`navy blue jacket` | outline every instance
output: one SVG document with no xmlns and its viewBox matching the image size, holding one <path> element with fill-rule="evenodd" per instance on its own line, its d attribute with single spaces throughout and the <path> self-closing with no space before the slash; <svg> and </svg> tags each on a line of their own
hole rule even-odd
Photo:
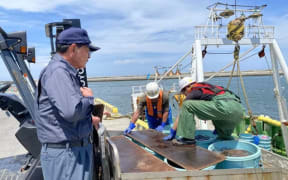
<svg viewBox="0 0 288 180">
<path fill-rule="evenodd" d="M 38 117 L 35 121 L 37 128 L 38 139 L 39 139 L 41 143 L 54 143 L 79 140 L 83 138 L 88 137 L 92 130 L 91 114 L 93 107 L 94 97 L 83 97 L 80 91 L 80 82 L 77 76 L 77 71 L 69 62 L 65 60 L 58 54 L 56 54 L 49 63 L 47 67 L 41 72 L 38 85 L 38 94 L 40 91 L 40 95 L 36 95 L 36 109 L 35 113 L 39 113 L 35 116 Z"/>
</svg>

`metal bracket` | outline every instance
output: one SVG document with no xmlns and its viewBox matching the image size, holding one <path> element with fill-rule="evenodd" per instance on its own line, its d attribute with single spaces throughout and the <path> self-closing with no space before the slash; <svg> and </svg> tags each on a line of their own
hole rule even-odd
<svg viewBox="0 0 288 180">
<path fill-rule="evenodd" d="M 6 41 L 2 40 L 4 41 L 0 41 L 0 50 L 7 49 L 8 47 L 6 43 Z"/>
</svg>

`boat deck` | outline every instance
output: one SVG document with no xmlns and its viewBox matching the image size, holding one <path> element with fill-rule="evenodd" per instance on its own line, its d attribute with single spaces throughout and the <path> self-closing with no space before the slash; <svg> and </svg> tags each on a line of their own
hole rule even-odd
<svg viewBox="0 0 288 180">
<path fill-rule="evenodd" d="M 14 180 L 21 179 L 22 175 L 20 171 L 21 167 L 25 164 L 25 159 L 26 151 L 18 141 L 15 136 L 17 130 L 19 125 L 18 121 L 12 116 L 8 117 L 4 111 L 0 111 L 0 122 L 2 123 L 0 127 L 0 142 L 3 144 L 0 147 L 0 179 L 7 180 Z M 123 134 L 121 133 L 128 127 L 130 119 L 126 118 L 118 118 L 120 119 L 108 120 L 103 120 L 103 124 L 110 133 L 111 136 Z M 263 156 L 264 160 L 263 165 L 264 169 L 267 168 L 275 168 L 275 163 L 268 163 L 274 158 L 277 164 L 282 165 L 278 168 L 288 168 L 288 160 L 286 164 L 279 163 L 284 158 L 279 156 L 277 161 L 275 158 L 276 155 L 269 152 L 266 152 L 271 154 L 270 157 L 268 153 L 268 155 Z M 133 173 L 125 175 L 133 177 Z M 113 134 L 116 130 L 119 133 Z M 164 175 L 159 174 L 159 177 Z M 216 172 L 220 172 L 224 171 L 222 170 Z M 264 153 L 262 150 L 262 156 Z M 195 171 L 191 171 L 192 174 Z M 250 171 L 249 169 L 245 171 Z M 206 173 L 201 171 L 201 173 Z M 227 172 L 225 171 L 224 175 Z"/>
<path fill-rule="evenodd" d="M 148 148 L 168 159 L 170 161 L 176 164 L 182 168 L 188 170 L 200 170 L 207 167 L 218 163 L 224 161 L 226 157 L 223 155 L 212 152 L 198 146 L 192 145 L 179 146 L 175 145 L 170 141 L 163 141 L 164 134 L 156 131 L 157 130 L 148 129 L 150 130 L 146 130 L 133 132 L 128 136 L 134 140 L 144 145 Z"/>
</svg>

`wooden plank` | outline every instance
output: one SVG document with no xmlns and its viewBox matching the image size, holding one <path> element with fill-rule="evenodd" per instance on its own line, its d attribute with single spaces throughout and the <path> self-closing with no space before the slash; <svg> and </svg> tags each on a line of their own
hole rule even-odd
<svg viewBox="0 0 288 180">
<path fill-rule="evenodd" d="M 119 152 L 120 160 L 120 165 L 121 171 L 122 173 L 139 172 L 152 172 L 171 171 L 175 171 L 175 169 L 169 166 L 161 160 L 156 157 L 152 154 L 146 151 L 134 143 L 129 140 L 125 137 L 121 135 L 122 136 L 115 136 L 110 138 L 111 141 L 116 145 Z"/>
<path fill-rule="evenodd" d="M 281 172 L 281 169 L 273 168 L 250 168 L 246 169 L 228 169 L 218 170 L 200 171 L 196 170 L 182 171 L 177 171 L 161 173 L 162 172 L 130 173 L 125 173 L 121 174 L 121 179 L 124 180 L 133 180 L 138 179 L 153 180 L 157 179 L 158 180 L 188 180 L 186 179 L 193 180 L 209 180 L 228 180 L 232 179 L 241 180 L 270 180 L 287 179 L 285 172 Z"/>
<path fill-rule="evenodd" d="M 208 150 L 194 145 L 186 146 L 177 146 L 173 145 L 171 141 L 163 141 L 164 134 L 152 129 L 147 130 L 139 131 L 134 131 L 130 134 L 128 136 L 141 143 L 152 150 L 165 157 L 169 160 L 173 162 L 183 168 L 190 170 L 198 169 L 199 170 L 212 165 L 216 164 L 225 160 L 225 156 L 220 154 L 215 153 Z"/>
<path fill-rule="evenodd" d="M 264 162 L 264 165 L 269 165 L 273 167 L 283 168 L 287 170 L 288 170 L 288 158 L 274 153 L 261 148 L 261 156 Z"/>
</svg>

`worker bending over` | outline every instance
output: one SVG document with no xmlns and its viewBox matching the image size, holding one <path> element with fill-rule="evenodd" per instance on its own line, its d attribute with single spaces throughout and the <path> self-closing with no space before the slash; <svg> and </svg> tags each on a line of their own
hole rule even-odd
<svg viewBox="0 0 288 180">
<path fill-rule="evenodd" d="M 137 105 L 137 109 L 134 113 L 131 121 L 128 128 L 124 131 L 124 134 L 130 133 L 135 127 L 135 124 L 140 114 L 144 109 L 143 110 L 144 106 L 145 108 L 146 119 L 148 120 L 148 124 L 150 129 L 155 129 L 161 133 L 164 129 L 167 124 L 168 125 L 170 129 L 170 125 L 172 122 L 172 114 L 171 109 L 169 106 L 169 97 L 168 92 L 164 92 L 164 91 L 160 89 L 159 85 L 155 82 L 151 82 L 146 85 L 146 89 L 145 94 L 146 95 L 140 96 L 139 101 Z"/>
<path fill-rule="evenodd" d="M 180 92 L 184 94 L 186 97 L 180 110 L 179 116 L 174 124 L 173 128 L 170 129 L 170 135 L 165 137 L 164 136 L 164 140 L 171 140 L 175 138 L 177 129 L 177 136 L 182 137 L 177 139 L 173 140 L 174 144 L 184 145 L 185 144 L 195 144 L 195 128 L 196 128 L 194 115 L 201 119 L 206 120 L 212 120 L 219 139 L 226 140 L 234 139 L 231 135 L 234 129 L 240 122 L 243 118 L 244 109 L 242 105 L 239 97 L 229 90 L 223 88 L 223 87 L 206 83 L 197 83 L 193 78 L 189 77 L 185 77 L 179 81 L 179 86 Z"/>
</svg>

